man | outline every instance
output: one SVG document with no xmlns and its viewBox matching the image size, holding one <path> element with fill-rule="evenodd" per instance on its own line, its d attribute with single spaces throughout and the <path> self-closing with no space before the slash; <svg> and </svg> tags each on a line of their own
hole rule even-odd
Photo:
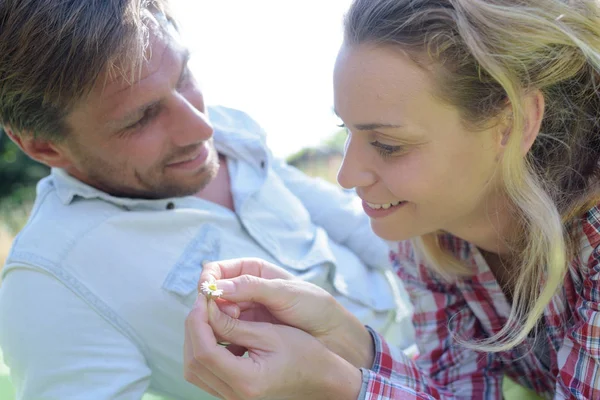
<svg viewBox="0 0 600 400">
<path fill-rule="evenodd" d="M 198 278 L 204 261 L 253 256 L 281 265 L 301 278 L 324 286 L 364 322 L 396 338 L 399 347 L 411 343 L 405 331 L 408 308 L 387 267 L 386 245 L 375 237 L 354 198 L 321 181 L 311 179 L 271 157 L 265 148 L 262 130 L 244 113 L 221 107 L 206 109 L 202 93 L 187 66 L 188 53 L 180 43 L 165 0 L 106 0 L 100 1 L 9 0 L 0 3 L 0 122 L 12 139 L 31 157 L 53 168 L 51 176 L 40 182 L 30 221 L 16 239 L 4 269 L 0 298 L 0 343 L 20 399 L 134 399 L 149 390 L 174 399 L 211 398 L 183 379 L 184 321 L 197 295 Z M 207 56 L 205 62 L 219 62 Z"/>
</svg>

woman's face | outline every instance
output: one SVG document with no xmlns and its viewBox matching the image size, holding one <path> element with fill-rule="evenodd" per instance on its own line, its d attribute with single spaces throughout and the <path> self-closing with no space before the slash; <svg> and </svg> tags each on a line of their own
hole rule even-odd
<svg viewBox="0 0 600 400">
<path fill-rule="evenodd" d="M 343 45 L 337 59 L 334 76 L 335 109 L 348 131 L 344 160 L 338 175 L 338 181 L 344 188 L 355 188 L 371 221 L 375 233 L 387 240 L 402 240 L 439 230 L 450 232 L 459 236 L 480 224 L 483 218 L 489 218 L 491 209 L 497 206 L 500 171 L 498 161 L 501 148 L 501 135 L 498 127 L 475 131 L 468 130 L 461 121 L 458 110 L 434 96 L 433 83 L 430 73 L 413 62 L 399 48 L 362 44 L 358 45 Z"/>
</svg>

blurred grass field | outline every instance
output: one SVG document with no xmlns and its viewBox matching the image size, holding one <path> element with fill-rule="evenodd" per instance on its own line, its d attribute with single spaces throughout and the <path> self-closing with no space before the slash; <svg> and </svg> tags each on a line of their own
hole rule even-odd
<svg viewBox="0 0 600 400">
<path fill-rule="evenodd" d="M 2 351 L 0 348 L 0 400 L 13 400 L 15 396 L 14 390 L 8 375 L 9 371 L 3 361 Z M 12 235 L 4 225 L 0 224 L 0 268 L 4 265 L 12 240 Z"/>
</svg>

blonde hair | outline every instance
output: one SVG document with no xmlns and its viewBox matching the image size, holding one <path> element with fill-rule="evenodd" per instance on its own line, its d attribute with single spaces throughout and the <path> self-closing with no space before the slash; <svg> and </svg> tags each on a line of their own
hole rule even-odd
<svg viewBox="0 0 600 400">
<path fill-rule="evenodd" d="M 369 43 L 400 46 L 415 62 L 426 56 L 433 65 L 433 75 L 439 96 L 460 111 L 465 123 L 471 126 L 484 126 L 509 108 L 512 113 L 512 129 L 503 158 L 501 172 L 506 192 L 519 218 L 519 237 L 512 240 L 519 273 L 514 281 L 512 310 L 507 325 L 491 338 L 475 343 L 460 339 L 461 343 L 481 351 L 504 351 L 521 343 L 536 325 L 550 301 L 562 284 L 569 260 L 576 250 L 576 219 L 600 200 L 598 193 L 600 146 L 600 98 L 598 92 L 598 80 L 600 68 L 600 13 L 598 1 L 592 0 L 355 0 L 346 16 L 345 39 L 348 44 Z M 440 246 L 439 234 L 432 233 L 412 241 L 439 274 L 457 276 L 468 274 L 470 270 Z M 521 156 L 522 131 L 524 127 L 523 96 L 531 90 L 539 90 L 544 96 L 546 107 L 539 135 L 526 157 Z"/>
</svg>

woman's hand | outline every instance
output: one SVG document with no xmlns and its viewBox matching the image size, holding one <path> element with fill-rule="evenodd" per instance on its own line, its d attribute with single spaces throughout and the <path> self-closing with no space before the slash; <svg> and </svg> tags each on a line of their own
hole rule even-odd
<svg viewBox="0 0 600 400">
<path fill-rule="evenodd" d="M 186 320 L 186 332 L 184 348 L 185 379 L 213 395 L 227 400 L 250 399 L 356 399 L 361 388 L 361 372 L 340 357 L 330 351 L 320 342 L 305 332 L 292 327 L 261 322 L 252 322 L 235 319 L 220 311 L 215 302 L 200 295 L 195 306 Z M 248 349 L 248 357 L 238 357 L 217 344 L 216 336 Z"/>
<path fill-rule="evenodd" d="M 216 279 L 218 288 L 224 290 L 221 299 L 237 304 L 240 308 L 239 319 L 249 321 L 288 325 L 300 329 L 321 341 L 326 347 L 356 367 L 370 368 L 373 362 L 374 352 L 371 335 L 361 322 L 336 301 L 334 297 L 323 289 L 310 283 L 298 280 L 286 271 L 261 259 L 236 259 L 205 264 L 199 283 Z M 224 302 L 219 300 L 220 307 L 231 316 L 238 316 L 223 307 Z"/>
</svg>

